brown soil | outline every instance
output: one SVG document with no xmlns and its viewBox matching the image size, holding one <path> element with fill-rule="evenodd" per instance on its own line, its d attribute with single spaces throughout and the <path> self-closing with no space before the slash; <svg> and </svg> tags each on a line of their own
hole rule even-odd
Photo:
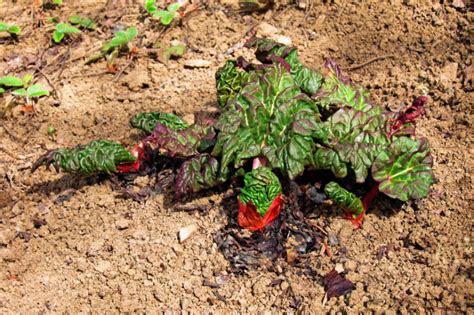
<svg viewBox="0 0 474 315">
<path fill-rule="evenodd" d="M 2 40 L 0 46 L 0 69 L 3 75 L 30 72 L 42 67 L 56 89 L 56 95 L 40 99 L 37 114 L 22 114 L 15 106 L 12 117 L 2 119 L 0 133 L 0 313 L 89 313 L 179 311 L 228 313 L 232 311 L 250 312 L 303 310 L 318 313 L 325 311 L 356 311 L 430 312 L 434 311 L 469 312 L 473 308 L 472 149 L 473 88 L 472 75 L 472 28 L 474 16 L 460 1 L 369 1 L 334 1 L 330 3 L 307 1 L 311 5 L 305 10 L 283 4 L 267 12 L 239 14 L 234 8 L 214 3 L 187 18 L 158 37 L 166 44 L 175 39 L 187 42 L 189 50 L 184 58 L 165 65 L 143 55 L 119 77 L 106 73 L 104 60 L 85 67 L 80 57 L 95 50 L 120 25 L 137 25 L 143 45 L 148 44 L 159 34 L 154 22 L 142 21 L 137 5 L 113 0 L 110 8 L 104 8 L 102 1 L 66 1 L 64 8 L 48 11 L 46 16 L 67 17 L 73 13 L 98 17 L 99 32 L 85 32 L 70 44 L 53 45 L 50 40 L 50 24 L 32 30 L 30 4 L 0 4 L 0 20 L 19 23 L 24 29 L 18 43 Z M 229 273 L 229 263 L 218 249 L 212 238 L 228 221 L 219 203 L 223 195 L 214 192 L 198 196 L 192 203 L 207 206 L 209 211 L 192 213 L 174 210 L 159 194 L 142 203 L 121 198 L 112 189 L 108 180 L 65 175 L 42 169 L 30 175 L 30 164 L 47 148 L 84 143 L 97 138 L 107 138 L 131 144 L 139 134 L 128 127 L 128 119 L 135 113 L 145 111 L 173 111 L 187 118 L 198 110 L 214 111 L 216 107 L 214 72 L 227 58 L 249 53 L 238 49 L 229 57 L 223 53 L 241 41 L 250 27 L 262 21 L 272 24 L 298 48 L 306 64 L 318 69 L 326 58 L 334 59 L 346 69 L 379 56 L 378 60 L 348 72 L 351 78 L 369 89 L 375 101 L 395 109 L 428 92 L 431 98 L 426 115 L 418 122 L 418 132 L 428 138 L 432 146 L 436 179 L 429 197 L 418 202 L 392 206 L 393 200 L 379 197 L 367 216 L 362 229 L 356 230 L 338 214 L 322 215 L 316 222 L 332 235 L 331 258 L 325 253 L 311 253 L 310 264 L 317 274 L 310 276 L 284 263 L 272 270 L 250 270 L 242 274 Z M 324 288 L 320 277 L 331 270 L 340 262 L 357 288 L 348 296 L 331 299 L 323 306 Z M 200 229 L 181 245 L 176 238 L 179 229 L 194 222 Z M 204 68 L 184 68 L 184 62 L 192 59 L 208 60 L 212 65 Z M 49 125 L 57 129 L 56 143 L 49 139 L 47 132 Z M 129 61 L 120 57 L 118 66 L 123 70 Z M 218 289 L 205 284 L 217 281 L 224 283 Z M 37 73 L 38 82 L 49 86 L 43 76 Z M 65 197 L 66 201 L 58 203 L 58 196 Z"/>
</svg>

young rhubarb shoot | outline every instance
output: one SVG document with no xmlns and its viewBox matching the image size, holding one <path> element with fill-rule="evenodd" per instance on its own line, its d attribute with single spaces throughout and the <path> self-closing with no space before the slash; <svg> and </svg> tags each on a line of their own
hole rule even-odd
<svg viewBox="0 0 474 315">
<path fill-rule="evenodd" d="M 145 4 L 145 8 L 148 13 L 152 14 L 153 18 L 154 18 L 158 19 L 161 23 L 161 24 L 166 26 L 170 24 L 176 16 L 178 11 L 181 6 L 181 3 L 177 2 L 169 4 L 166 9 L 167 10 L 160 10 L 156 7 L 155 2 L 154 0 L 147 0 Z"/>
<path fill-rule="evenodd" d="M 57 171 L 62 170 L 66 172 L 88 174 L 99 172 L 111 173 L 117 171 L 117 166 L 120 164 L 135 162 L 138 158 L 120 144 L 107 140 L 95 140 L 86 145 L 82 145 L 72 148 L 62 148 L 49 151 L 37 160 L 32 167 L 32 172 L 42 165 L 48 166 L 52 164 Z"/>
<path fill-rule="evenodd" d="M 238 218 L 238 222 L 241 227 L 254 231 L 260 230 L 274 221 L 278 216 L 281 210 L 282 204 L 281 196 L 282 188 L 278 177 L 267 167 L 261 166 L 244 175 L 244 185 L 238 198 L 239 209 Z"/>
</svg>

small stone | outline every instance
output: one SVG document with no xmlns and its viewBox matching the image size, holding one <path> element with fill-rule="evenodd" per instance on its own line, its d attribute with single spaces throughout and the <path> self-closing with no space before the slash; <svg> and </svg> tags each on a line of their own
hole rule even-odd
<svg viewBox="0 0 474 315">
<path fill-rule="evenodd" d="M 211 66 L 213 64 L 209 61 L 200 59 L 192 59 L 194 60 L 189 60 L 185 61 L 184 65 L 185 67 L 194 68 L 206 68 Z"/>
<path fill-rule="evenodd" d="M 290 46 L 292 45 L 292 41 L 290 37 L 285 36 L 276 34 L 275 34 L 271 36 L 270 37 L 270 38 L 281 44 L 288 46 Z"/>
<path fill-rule="evenodd" d="M 441 83 L 447 87 L 451 86 L 452 82 L 456 80 L 458 65 L 458 64 L 453 62 L 447 64 L 441 69 L 439 77 Z"/>
<path fill-rule="evenodd" d="M 128 228 L 130 223 L 130 221 L 125 219 L 121 219 L 115 222 L 116 229 L 117 228 L 119 230 L 123 230 Z"/>
<path fill-rule="evenodd" d="M 265 22 L 263 22 L 258 25 L 256 30 L 257 34 L 261 37 L 269 37 L 277 33 L 279 33 L 279 31 L 277 28 L 270 24 Z"/>
<path fill-rule="evenodd" d="M 450 5 L 453 6 L 455 8 L 460 9 L 465 8 L 466 5 L 464 0 L 453 0 L 452 4 Z M 465 0 L 468 1 L 470 0 Z"/>
<path fill-rule="evenodd" d="M 189 225 L 180 229 L 178 237 L 179 237 L 179 242 L 181 243 L 188 239 L 193 233 L 197 231 L 198 227 L 196 224 L 193 224 Z"/>
<path fill-rule="evenodd" d="M 95 270 L 101 273 L 103 273 L 108 270 L 111 266 L 111 263 L 109 261 L 101 260 L 94 266 L 94 268 Z"/>
<path fill-rule="evenodd" d="M 352 271 L 356 270 L 357 266 L 357 263 L 354 261 L 350 260 L 346 262 L 345 263 L 345 269 L 348 270 Z"/>
</svg>

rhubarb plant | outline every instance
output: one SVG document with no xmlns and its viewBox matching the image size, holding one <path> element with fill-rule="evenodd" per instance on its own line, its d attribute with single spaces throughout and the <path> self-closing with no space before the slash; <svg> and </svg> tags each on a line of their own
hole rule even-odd
<svg viewBox="0 0 474 315">
<path fill-rule="evenodd" d="M 351 82 L 334 62 L 327 62 L 321 72 L 305 66 L 299 59 L 296 48 L 287 47 L 270 40 L 251 38 L 245 46 L 256 50 L 256 56 L 260 63 L 252 64 L 241 58 L 227 62 L 216 73 L 217 100 L 220 110 L 218 117 L 196 116 L 192 125 L 173 114 L 155 112 L 138 114 L 132 118 L 131 125 L 144 131 L 146 135 L 127 155 L 120 145 L 121 159 L 108 159 L 105 163 L 103 154 L 81 147 L 70 151 L 59 149 L 47 153 L 33 167 L 52 164 L 65 171 L 89 173 L 97 171 L 108 172 L 133 172 L 139 170 L 141 162 L 152 163 L 150 154 L 143 154 L 147 149 L 180 161 L 176 176 L 175 195 L 178 199 L 190 194 L 222 184 L 231 178 L 243 175 L 243 186 L 237 201 L 239 206 L 238 221 L 241 226 L 252 231 L 262 230 L 277 218 L 283 206 L 285 178 L 292 180 L 304 174 L 306 170 L 326 170 L 334 174 L 331 179 L 321 178 L 326 184 L 323 193 L 337 205 L 345 210 L 354 224 L 359 227 L 363 217 L 374 198 L 380 193 L 404 201 L 426 197 L 433 180 L 432 159 L 427 139 L 415 135 L 415 119 L 422 115 L 428 99 L 424 96 L 418 98 L 409 106 L 399 112 L 391 112 L 370 102 L 367 91 Z M 346 188 L 365 184 L 373 185 L 362 199 Z"/>
</svg>

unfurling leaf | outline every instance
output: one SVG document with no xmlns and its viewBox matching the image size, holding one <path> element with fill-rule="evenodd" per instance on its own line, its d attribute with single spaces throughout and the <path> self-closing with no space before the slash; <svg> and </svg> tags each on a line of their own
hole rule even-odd
<svg viewBox="0 0 474 315">
<path fill-rule="evenodd" d="M 164 123 L 157 122 L 154 131 L 144 140 L 147 142 L 159 146 L 162 150 L 166 151 L 166 154 L 172 157 L 190 157 L 199 153 L 199 151 L 205 150 L 209 146 L 209 142 L 213 142 L 215 135 L 213 127 L 214 120 L 212 119 L 199 121 L 195 124 L 184 129 L 176 130 L 166 126 Z"/>
<path fill-rule="evenodd" d="M 294 81 L 292 76 L 279 63 L 258 71 L 251 72 L 247 83 L 233 101 L 228 103 L 218 121 L 215 127 L 219 132 L 216 144 L 213 151 L 213 156 L 222 156 L 221 168 L 227 168 L 232 162 L 235 168 L 241 167 L 248 159 L 260 156 L 266 157 L 273 168 L 278 168 L 292 179 L 301 174 L 312 158 L 312 152 L 314 144 L 311 134 L 318 128 L 319 118 L 319 113 L 317 108 L 308 96 L 302 93 Z"/>
<path fill-rule="evenodd" d="M 246 45 L 248 47 L 256 47 L 256 53 L 257 59 L 263 63 L 279 62 L 279 58 L 283 58 L 284 61 L 289 64 L 291 70 L 290 71 L 296 83 L 303 92 L 313 95 L 317 93 L 322 83 L 323 78 L 322 74 L 305 66 L 299 61 L 297 49 L 280 44 L 272 40 L 268 39 L 251 38 Z"/>
<path fill-rule="evenodd" d="M 238 93 L 240 92 L 247 81 L 249 76 L 247 72 L 238 70 L 235 61 L 227 61 L 216 73 L 216 83 L 219 106 L 223 107 L 227 104 L 229 100 L 233 100 Z"/>
<path fill-rule="evenodd" d="M 240 201 L 244 204 L 248 204 L 250 202 L 254 204 L 259 215 L 263 217 L 276 197 L 281 194 L 282 188 L 278 178 L 268 167 L 259 167 L 246 174 L 244 177 L 244 185 L 239 196 Z"/>
<path fill-rule="evenodd" d="M 349 211 L 356 216 L 360 214 L 364 211 L 364 207 L 362 202 L 357 196 L 350 192 L 345 189 L 335 182 L 329 182 L 325 187 L 324 191 L 327 196 L 332 200 L 340 207 L 344 209 Z"/>
<path fill-rule="evenodd" d="M 134 162 L 136 159 L 130 152 L 121 145 L 112 141 L 106 140 L 93 141 L 86 145 L 82 145 L 72 148 L 62 148 L 50 151 L 38 159 L 32 166 L 32 171 L 35 171 L 39 166 L 44 165 L 48 166 L 52 164 L 57 171 L 62 170 L 66 172 L 74 173 L 89 174 L 99 172 L 111 173 L 116 171 L 116 165 L 124 163 Z"/>
<path fill-rule="evenodd" d="M 391 197 L 406 201 L 410 199 L 418 199 L 427 196 L 429 188 L 433 181 L 432 163 L 432 159 L 428 142 L 426 138 L 414 139 L 407 137 L 399 137 L 385 150 L 380 153 L 375 160 L 372 169 L 372 176 L 379 184 L 379 190 Z"/>
<path fill-rule="evenodd" d="M 135 128 L 140 129 L 148 133 L 152 133 L 158 122 L 169 128 L 173 130 L 178 131 L 189 127 L 189 125 L 177 115 L 169 113 L 153 112 L 147 113 L 140 113 L 136 115 L 130 120 L 130 124 Z"/>
<path fill-rule="evenodd" d="M 216 159 L 208 154 L 202 154 L 188 160 L 183 163 L 178 171 L 176 179 L 176 190 L 175 194 L 178 199 L 185 195 L 185 194 L 195 192 L 212 187 L 223 181 L 219 177 L 219 165 Z"/>
<path fill-rule="evenodd" d="M 344 76 L 338 66 L 333 62 L 330 61 L 326 63 L 327 74 L 325 77 L 321 88 L 315 96 L 316 102 L 321 108 L 334 111 L 346 106 L 365 112 L 374 108 L 367 102 L 368 92 L 361 87 L 354 86 L 347 77 Z"/>
</svg>

